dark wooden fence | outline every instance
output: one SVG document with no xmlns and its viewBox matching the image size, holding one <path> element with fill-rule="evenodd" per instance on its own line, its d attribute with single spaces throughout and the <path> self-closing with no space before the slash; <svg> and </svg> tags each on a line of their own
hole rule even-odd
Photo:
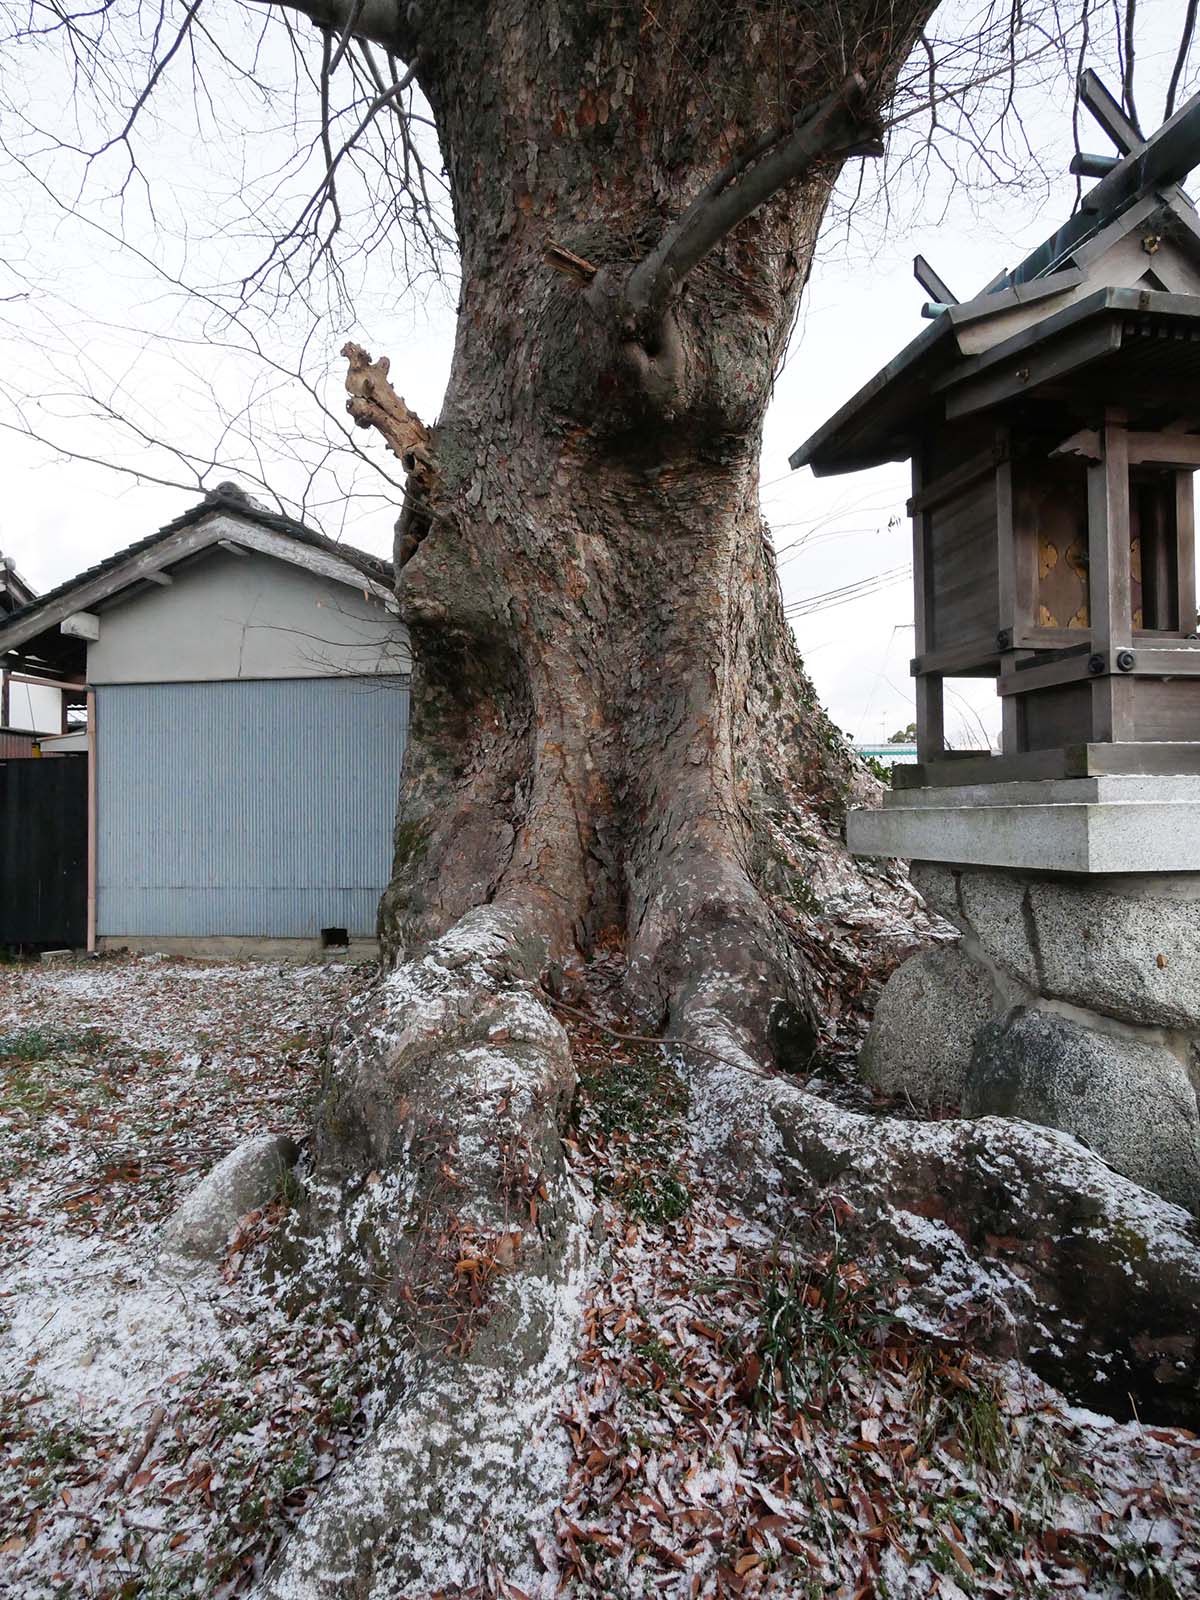
<svg viewBox="0 0 1200 1600">
<path fill-rule="evenodd" d="M 0 946 L 33 945 L 81 948 L 87 938 L 87 758 L 81 754 L 0 761 Z"/>
</svg>

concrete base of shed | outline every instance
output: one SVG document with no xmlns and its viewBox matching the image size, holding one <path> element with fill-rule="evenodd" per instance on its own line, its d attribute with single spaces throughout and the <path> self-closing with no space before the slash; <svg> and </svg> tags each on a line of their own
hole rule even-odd
<svg viewBox="0 0 1200 1600">
<path fill-rule="evenodd" d="M 1200 1215 L 1200 937 L 1200 873 L 1097 878 L 914 861 L 911 878 L 932 908 L 961 929 L 961 943 L 920 953 L 898 968 L 884 990 L 860 1064 L 867 1082 L 927 1106 L 957 1105 L 969 1116 L 1011 1115 L 1069 1132 L 1127 1177 Z"/>
<path fill-rule="evenodd" d="M 135 953 L 155 953 L 193 959 L 274 961 L 292 963 L 378 961 L 381 955 L 377 939 L 353 938 L 347 945 L 324 947 L 319 940 L 244 936 L 183 937 L 139 935 L 111 935 L 97 938 L 97 950 L 104 952 L 129 951 Z"/>
</svg>

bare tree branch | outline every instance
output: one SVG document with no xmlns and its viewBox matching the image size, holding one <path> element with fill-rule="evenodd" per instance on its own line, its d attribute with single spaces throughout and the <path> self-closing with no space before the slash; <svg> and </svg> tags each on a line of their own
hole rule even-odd
<svg viewBox="0 0 1200 1600">
<path fill-rule="evenodd" d="M 167 51 L 158 57 L 121 130 L 109 140 L 94 154 L 98 157 L 120 142 L 127 142 L 139 115 L 153 93 L 156 86 L 173 59 L 184 43 L 203 0 L 192 0 L 174 40 Z"/>
<path fill-rule="evenodd" d="M 250 0 L 250 3 L 284 7 L 301 13 L 320 27 L 327 28 L 337 35 L 369 40 L 393 50 L 403 58 L 413 53 L 417 33 L 413 20 L 420 8 L 404 4 L 399 0 Z"/>
<path fill-rule="evenodd" d="M 1124 33 L 1124 68 L 1122 89 L 1124 104 L 1131 122 L 1140 134 L 1141 130 L 1134 95 L 1135 71 L 1135 25 L 1137 0 L 1125 0 Z"/>
<path fill-rule="evenodd" d="M 351 10 L 327 70 L 331 74 L 336 70 L 357 30 L 366 0 L 352 0 Z"/>
<path fill-rule="evenodd" d="M 735 226 L 823 157 L 882 154 L 878 116 L 866 104 L 866 83 L 856 71 L 830 96 L 788 131 L 774 130 L 721 170 L 664 234 L 658 246 L 634 269 L 625 288 L 624 311 L 639 331 L 658 319 L 682 280 Z"/>
<path fill-rule="evenodd" d="M 1165 117 L 1169 119 L 1175 108 L 1176 97 L 1194 37 L 1200 0 L 1188 0 L 1178 51 L 1173 68 L 1165 103 Z"/>
</svg>

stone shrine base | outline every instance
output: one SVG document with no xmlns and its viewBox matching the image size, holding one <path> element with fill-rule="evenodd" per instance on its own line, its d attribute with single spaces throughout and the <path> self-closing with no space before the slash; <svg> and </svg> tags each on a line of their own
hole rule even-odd
<svg viewBox="0 0 1200 1600">
<path fill-rule="evenodd" d="M 916 860 L 911 879 L 932 908 L 960 928 L 962 939 L 913 956 L 894 973 L 882 995 L 862 1058 L 863 1077 L 886 1093 L 906 1095 L 919 1106 L 957 1105 L 968 1116 L 994 1114 L 1019 1117 L 1068 1132 L 1133 1180 L 1200 1215 L 1200 872 L 1086 876 Z M 1189 827 L 1186 848 L 1196 860 L 1196 835 Z"/>
</svg>

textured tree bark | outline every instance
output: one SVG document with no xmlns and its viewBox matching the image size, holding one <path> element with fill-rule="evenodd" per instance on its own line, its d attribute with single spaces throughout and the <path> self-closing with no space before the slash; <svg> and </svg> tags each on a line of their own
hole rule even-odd
<svg viewBox="0 0 1200 1600">
<path fill-rule="evenodd" d="M 392 952 L 415 949 L 481 902 L 518 912 L 545 941 L 550 963 L 614 943 L 627 951 L 638 1006 L 661 1021 L 700 962 L 737 971 L 745 1020 L 795 1050 L 816 1032 L 805 969 L 771 889 L 804 877 L 812 853 L 834 849 L 855 772 L 802 674 L 783 615 L 757 493 L 761 421 L 838 161 L 819 162 L 725 237 L 651 323 L 625 315 L 624 281 L 708 179 L 764 131 L 837 91 L 845 68 L 815 27 L 782 37 L 750 12 L 683 2 L 650 10 L 509 4 L 443 7 L 422 23 L 420 73 L 443 135 L 462 247 L 463 289 L 453 373 L 432 446 L 439 473 L 428 535 L 403 566 L 399 590 L 415 643 L 414 717 L 383 933 Z M 543 261 L 551 239 L 601 268 L 588 293 Z M 896 54 L 927 5 L 888 13 Z M 875 41 L 869 17 L 858 42 L 867 55 Z"/>
<path fill-rule="evenodd" d="M 454 363 L 441 417 L 422 446 L 418 537 L 411 504 L 398 529 L 398 591 L 414 644 L 413 718 L 381 930 L 394 968 L 340 1040 L 309 1160 L 310 1193 L 297 1222 L 306 1283 L 332 1280 L 358 1314 L 397 1310 L 408 1332 L 390 1387 L 398 1403 L 357 1474 L 343 1474 L 264 1592 L 268 1596 L 385 1595 L 448 1571 L 483 1525 L 493 1550 L 520 1549 L 537 1508 L 555 1504 L 541 1448 L 513 1434 L 512 1416 L 553 1418 L 552 1390 L 569 1366 L 585 1230 L 559 1131 L 574 1079 L 564 1035 L 537 990 L 570 986 L 574 964 L 599 951 L 624 958 L 625 1005 L 742 1068 L 691 1057 L 697 1110 L 722 1160 L 749 1153 L 733 1182 L 802 1211 L 849 1193 L 855 1239 L 905 1270 L 913 1237 L 938 1228 L 937 1261 L 981 1264 L 1006 1351 L 1086 1310 L 1068 1290 L 1074 1271 L 1093 1271 L 1111 1300 L 1129 1271 L 1143 1274 L 1118 1333 L 1120 1371 L 1140 1394 L 1153 1391 L 1156 1341 L 1175 1339 L 1200 1258 L 1182 1234 L 1159 1259 L 1144 1247 L 1148 1212 L 1131 1185 L 1103 1191 L 1108 1247 L 1089 1250 L 1088 1205 L 1058 1267 L 1019 1226 L 1003 1184 L 1075 1225 L 1072 1184 L 1091 1169 L 1033 1182 L 1047 1147 L 994 1123 L 941 1127 L 848 1117 L 762 1071 L 806 1064 L 822 1026 L 823 995 L 900 955 L 894 936 L 903 880 L 850 863 L 841 836 L 844 811 L 865 780 L 815 699 L 788 632 L 757 492 L 761 423 L 838 161 L 820 161 L 737 224 L 664 301 L 630 310 L 629 276 L 704 187 L 770 126 L 791 126 L 859 70 L 878 101 L 932 5 L 809 6 L 781 32 L 775 7 L 685 0 L 599 6 L 555 0 L 446 0 L 405 10 L 452 182 L 464 273 Z M 496 1266 L 482 1317 L 462 1292 L 460 1247 Z M 1107 1348 L 1104 1329 L 1088 1329 L 1041 1368 L 1067 1382 L 1074 1353 Z M 1019 1297 L 1023 1270 L 1057 1300 L 1033 1309 Z M 1192 1367 L 1164 1411 L 1184 1416 L 1195 1402 Z M 838 915 L 856 922 L 856 941 L 832 938 Z"/>
</svg>

